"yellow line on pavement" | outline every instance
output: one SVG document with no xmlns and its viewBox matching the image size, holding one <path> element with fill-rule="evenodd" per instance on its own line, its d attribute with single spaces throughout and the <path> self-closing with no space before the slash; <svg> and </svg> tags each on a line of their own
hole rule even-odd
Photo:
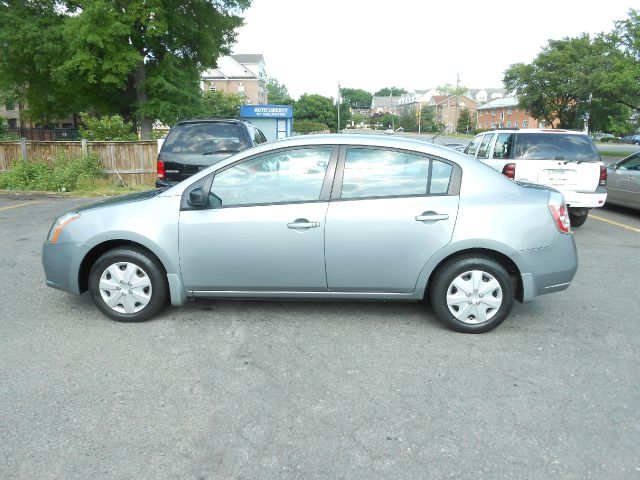
<svg viewBox="0 0 640 480">
<path fill-rule="evenodd" d="M 5 207 L 0 207 L 0 211 L 7 210 L 20 207 L 36 204 L 40 203 L 42 202 L 36 201 L 35 202 L 31 202 L 13 205 Z"/>
<path fill-rule="evenodd" d="M 629 230 L 638 233 L 640 233 L 640 229 L 638 228 L 632 227 L 628 225 L 610 220 L 596 215 L 590 214 L 590 217 L 603 222 Z"/>
</svg>

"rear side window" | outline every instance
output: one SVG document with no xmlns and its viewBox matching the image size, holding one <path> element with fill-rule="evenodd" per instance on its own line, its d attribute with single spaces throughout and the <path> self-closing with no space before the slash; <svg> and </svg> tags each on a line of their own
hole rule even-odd
<svg viewBox="0 0 640 480">
<path fill-rule="evenodd" d="M 600 158 L 589 137 L 585 135 L 558 133 L 519 133 L 516 138 L 513 158 L 520 159 L 535 160 L 539 159 L 593 161 L 599 161 Z"/>
<path fill-rule="evenodd" d="M 435 194 L 447 194 L 449 187 L 453 167 L 448 163 L 430 159 L 426 156 L 391 150 L 367 148 L 349 148 L 346 155 L 343 178 L 341 199 L 350 199 L 374 197 L 405 196 Z"/>
<path fill-rule="evenodd" d="M 253 127 L 254 129 L 254 143 L 257 144 L 265 143 L 268 141 L 267 140 L 262 131 L 257 128 Z"/>
<path fill-rule="evenodd" d="M 489 149 L 490 143 L 494 136 L 494 134 L 486 134 L 483 139 L 478 150 L 478 158 L 486 159 L 489 155 Z"/>
<path fill-rule="evenodd" d="M 512 133 L 500 133 L 497 138 L 494 149 L 493 154 L 493 158 L 511 158 L 511 153 L 514 136 Z"/>
<path fill-rule="evenodd" d="M 209 155 L 221 152 L 233 153 L 248 149 L 248 139 L 243 126 L 239 124 L 227 123 L 203 122 L 201 123 L 194 123 L 178 124 L 171 129 L 162 147 L 162 153 L 202 154 Z"/>
</svg>

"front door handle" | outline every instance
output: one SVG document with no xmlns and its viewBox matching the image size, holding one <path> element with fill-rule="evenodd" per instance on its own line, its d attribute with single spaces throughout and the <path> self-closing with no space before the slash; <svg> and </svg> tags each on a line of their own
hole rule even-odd
<svg viewBox="0 0 640 480">
<path fill-rule="evenodd" d="M 448 214 L 439 214 L 435 212 L 424 212 L 424 213 L 415 217 L 415 221 L 425 222 L 438 221 L 442 220 L 446 220 L 450 217 L 449 216 Z"/>
<path fill-rule="evenodd" d="M 298 219 L 293 222 L 287 224 L 288 229 L 303 229 L 316 228 L 320 226 L 320 222 L 311 222 L 306 219 Z"/>
</svg>

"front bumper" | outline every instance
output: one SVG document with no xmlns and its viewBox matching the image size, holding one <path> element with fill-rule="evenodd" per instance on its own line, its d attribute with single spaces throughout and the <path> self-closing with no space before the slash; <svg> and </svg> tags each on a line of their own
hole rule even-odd
<svg viewBox="0 0 640 480">
<path fill-rule="evenodd" d="M 569 287 L 577 271 L 578 265 L 578 255 L 573 235 L 559 234 L 555 242 L 550 246 L 545 248 L 518 252 L 523 265 L 521 269 L 522 287 L 522 301 L 526 303 L 539 295 L 565 290 Z"/>
<path fill-rule="evenodd" d="M 85 244 L 81 243 L 54 243 L 46 242 L 43 246 L 42 261 L 44 269 L 46 282 L 48 286 L 78 295 L 81 293 L 78 280 L 80 264 L 83 257 L 83 252 L 85 248 Z"/>
</svg>

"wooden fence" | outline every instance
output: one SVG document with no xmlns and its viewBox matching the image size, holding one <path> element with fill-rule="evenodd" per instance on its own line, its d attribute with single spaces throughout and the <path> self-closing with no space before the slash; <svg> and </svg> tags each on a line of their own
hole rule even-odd
<svg viewBox="0 0 640 480">
<path fill-rule="evenodd" d="M 68 158 L 79 156 L 83 153 L 93 154 L 98 157 L 107 175 L 117 180 L 121 179 L 129 185 L 153 185 L 156 178 L 156 165 L 158 149 L 158 145 L 156 141 L 40 141 L 22 140 L 18 141 L 0 142 L 0 172 L 10 169 L 14 160 L 24 159 L 28 161 L 40 160 L 52 164 L 53 160 L 60 156 Z"/>
</svg>

